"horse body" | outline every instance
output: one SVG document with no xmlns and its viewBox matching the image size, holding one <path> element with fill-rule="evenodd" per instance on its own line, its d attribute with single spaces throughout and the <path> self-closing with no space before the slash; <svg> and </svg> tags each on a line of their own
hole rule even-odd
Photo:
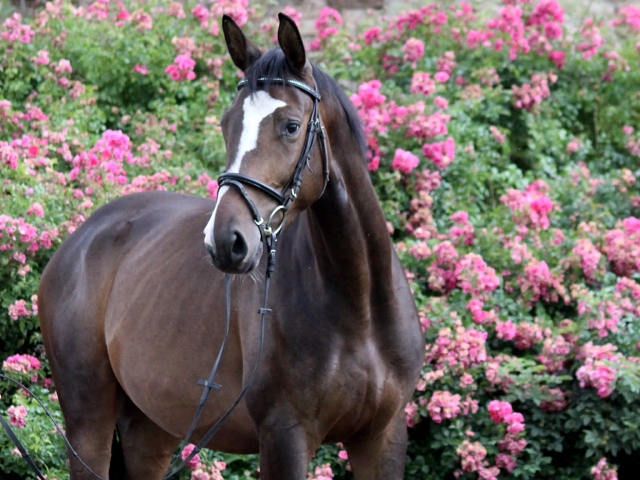
<svg viewBox="0 0 640 480">
<path fill-rule="evenodd" d="M 323 442 L 344 441 L 356 479 L 401 479 L 407 442 L 403 407 L 411 396 L 422 365 L 424 346 L 413 298 L 387 232 L 386 223 L 363 162 L 349 160 L 360 148 L 341 119 L 339 101 L 325 98 L 322 105 L 332 158 L 330 181 L 319 197 L 289 221 L 278 239 L 276 270 L 272 277 L 264 349 L 258 373 L 246 396 L 207 447 L 240 454 L 260 451 L 261 478 L 301 480 L 318 445 Z M 180 439 L 185 435 L 201 394 L 197 380 L 206 378 L 217 354 L 223 334 L 225 314 L 224 275 L 209 264 L 201 235 L 215 204 L 207 199 L 166 192 L 149 192 L 124 196 L 99 209 L 59 247 L 43 274 L 39 294 L 41 327 L 70 440 L 86 463 L 106 479 L 109 473 L 113 433 L 116 426 L 124 454 L 126 479 L 154 480 L 162 476 Z M 260 275 L 235 275 L 231 285 L 230 337 L 215 380 L 223 389 L 211 393 L 192 441 L 197 442 L 234 401 L 255 366 L 260 338 L 260 320 L 256 311 L 261 304 L 264 285 Z M 225 228 L 224 222 L 240 222 L 238 210 L 228 210 L 244 202 L 229 190 L 216 228 Z M 71 457 L 71 479 L 76 480 L 94 478 Z M 267 260 L 260 259 L 256 271 L 263 272 Z M 237 248 L 241 225 L 232 238 Z M 269 207 L 263 200 L 257 208 Z"/>
</svg>

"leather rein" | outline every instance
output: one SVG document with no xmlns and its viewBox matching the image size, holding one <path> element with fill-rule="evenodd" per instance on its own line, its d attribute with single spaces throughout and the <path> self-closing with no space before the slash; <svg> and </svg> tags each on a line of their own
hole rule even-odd
<svg viewBox="0 0 640 480">
<path fill-rule="evenodd" d="M 268 255 L 263 305 L 257 312 L 261 317 L 261 333 L 258 353 L 252 373 L 231 407 L 223 414 L 175 469 L 163 477 L 162 480 L 172 477 L 185 467 L 212 438 L 243 398 L 256 376 L 260 363 L 264 342 L 266 316 L 271 314 L 271 309 L 267 308 L 271 276 L 275 268 L 275 260 L 277 236 L 283 228 L 286 213 L 297 196 L 301 185 L 305 167 L 312 171 L 308 163 L 317 136 L 321 139 L 320 146 L 323 165 L 323 187 L 320 197 L 325 192 L 329 177 L 329 167 L 326 142 L 326 134 L 320 119 L 318 106 L 321 96 L 317 90 L 300 81 L 293 79 L 269 78 L 261 77 L 256 82 L 263 86 L 280 84 L 297 88 L 312 97 L 313 107 L 307 129 L 303 148 L 292 175 L 281 192 L 259 180 L 240 173 L 226 172 L 217 177 L 219 186 L 229 185 L 235 187 L 244 199 L 268 249 Z M 207 380 L 199 380 L 198 384 L 204 387 L 200 400 L 187 434 L 180 447 L 180 452 L 187 445 L 197 425 L 211 389 L 219 390 L 223 387 L 214 381 L 227 341 L 230 321 L 230 291 L 231 275 L 225 274 L 225 333 L 216 360 Z M 255 204 L 244 185 L 255 188 L 268 195 L 279 203 L 272 211 L 267 221 L 262 218 Z M 47 414 L 66 443 L 74 457 L 94 476 L 100 480 L 105 480 L 92 469 L 81 459 L 49 412 L 38 398 L 24 385 L 0 373 L 0 377 L 17 384 L 34 397 Z M 0 424 L 17 447 L 39 480 L 46 480 L 46 476 L 38 468 L 7 422 L 0 416 Z M 282 212 L 282 217 L 277 227 L 271 225 L 277 212 Z M 238 83 L 238 90 L 247 85 L 247 80 L 243 79 Z"/>
</svg>

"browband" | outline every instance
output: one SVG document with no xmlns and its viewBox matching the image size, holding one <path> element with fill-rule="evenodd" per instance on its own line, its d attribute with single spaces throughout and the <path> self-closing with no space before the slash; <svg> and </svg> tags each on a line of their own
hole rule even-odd
<svg viewBox="0 0 640 480">
<path fill-rule="evenodd" d="M 321 96 L 319 92 L 315 89 L 311 87 L 304 83 L 294 79 L 270 78 L 265 77 L 261 77 L 257 79 L 257 83 L 262 85 L 267 84 L 274 85 L 280 83 L 284 85 L 290 85 L 302 90 L 313 97 L 317 100 L 321 100 Z M 243 79 L 238 82 L 238 90 L 247 85 L 249 80 Z"/>
</svg>

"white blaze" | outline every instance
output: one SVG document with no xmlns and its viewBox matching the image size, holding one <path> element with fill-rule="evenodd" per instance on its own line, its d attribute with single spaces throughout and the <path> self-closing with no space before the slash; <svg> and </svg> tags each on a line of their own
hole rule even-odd
<svg viewBox="0 0 640 480">
<path fill-rule="evenodd" d="M 274 112 L 277 108 L 286 106 L 285 102 L 273 98 L 266 91 L 260 90 L 248 96 L 243 103 L 243 128 L 239 142 L 236 157 L 226 172 L 239 173 L 243 158 L 247 153 L 256 148 L 260 125 L 262 120 Z M 212 214 L 204 230 L 205 239 L 205 243 L 214 249 L 213 238 L 213 232 L 216 213 L 221 199 L 228 189 L 228 186 L 222 186 L 218 193 L 216 205 Z"/>
</svg>

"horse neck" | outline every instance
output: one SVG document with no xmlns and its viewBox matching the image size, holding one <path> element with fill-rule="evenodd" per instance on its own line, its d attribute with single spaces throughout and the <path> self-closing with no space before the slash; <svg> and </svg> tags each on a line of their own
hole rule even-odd
<svg viewBox="0 0 640 480">
<path fill-rule="evenodd" d="M 373 186 L 369 178 L 365 160 L 360 153 L 361 149 L 350 135 L 344 133 L 344 126 L 334 134 L 328 129 L 328 137 L 333 140 L 330 144 L 332 155 L 330 180 L 324 194 L 309 210 L 309 222 L 316 258 L 320 271 L 327 281 L 338 287 L 349 298 L 356 302 L 363 301 L 363 308 L 368 308 L 368 300 L 372 292 L 384 292 L 393 290 L 385 287 L 391 282 L 392 254 L 387 225 Z"/>
</svg>

